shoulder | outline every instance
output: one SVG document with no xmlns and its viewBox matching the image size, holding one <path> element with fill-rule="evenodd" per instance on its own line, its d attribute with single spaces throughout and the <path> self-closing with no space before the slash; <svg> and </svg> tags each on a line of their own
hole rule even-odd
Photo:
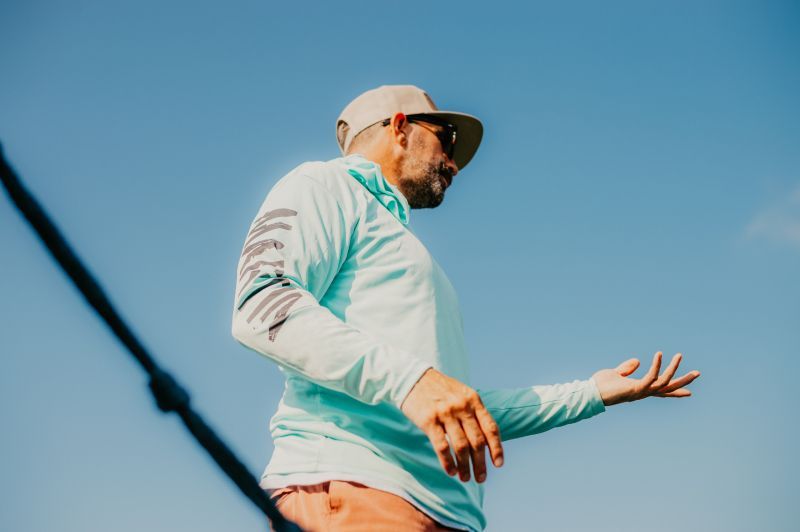
<svg viewBox="0 0 800 532">
<path fill-rule="evenodd" d="M 362 215 L 366 201 L 363 188 L 347 171 L 346 167 L 337 158 L 327 161 L 309 161 L 298 165 L 278 180 L 269 192 L 259 211 L 267 211 L 278 208 L 282 208 L 304 213 L 306 218 L 324 220 L 340 219 L 347 227 L 355 224 Z"/>
<path fill-rule="evenodd" d="M 353 207 L 357 202 L 357 198 L 362 192 L 363 187 L 349 175 L 345 167 L 340 162 L 339 158 L 326 161 L 307 161 L 295 167 L 280 179 L 273 188 L 273 192 L 293 193 L 305 196 L 321 197 L 328 196 L 330 200 L 344 207 Z"/>
</svg>

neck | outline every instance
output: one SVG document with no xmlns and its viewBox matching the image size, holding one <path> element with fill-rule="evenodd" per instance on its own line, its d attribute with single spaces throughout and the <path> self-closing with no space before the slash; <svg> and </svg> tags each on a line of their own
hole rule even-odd
<svg viewBox="0 0 800 532">
<path fill-rule="evenodd" d="M 399 170 L 399 166 L 396 159 L 391 157 L 379 150 L 371 149 L 373 150 L 360 150 L 357 152 L 369 160 L 380 166 L 381 173 L 390 184 L 397 186 L 398 178 L 400 174 Z"/>
</svg>

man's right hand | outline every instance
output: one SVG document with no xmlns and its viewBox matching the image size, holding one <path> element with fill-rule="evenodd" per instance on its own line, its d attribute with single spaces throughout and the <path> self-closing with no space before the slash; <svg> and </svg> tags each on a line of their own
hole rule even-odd
<svg viewBox="0 0 800 532">
<path fill-rule="evenodd" d="M 461 480 L 465 482 L 470 480 L 470 457 L 472 462 L 475 478 L 480 484 L 486 477 L 485 449 L 488 445 L 493 464 L 499 468 L 503 463 L 503 452 L 499 430 L 496 423 L 484 406 L 477 392 L 459 381 L 431 368 L 425 372 L 406 397 L 401 406 L 402 412 L 428 436 L 438 456 L 443 467 L 451 477 L 458 472 Z"/>
</svg>

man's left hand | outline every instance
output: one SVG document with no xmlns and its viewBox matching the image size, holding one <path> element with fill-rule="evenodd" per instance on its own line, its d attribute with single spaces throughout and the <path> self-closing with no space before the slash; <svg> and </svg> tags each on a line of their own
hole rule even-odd
<svg viewBox="0 0 800 532">
<path fill-rule="evenodd" d="M 664 372 L 659 376 L 662 358 L 662 352 L 656 352 L 651 367 L 646 375 L 640 379 L 631 378 L 627 377 L 635 372 L 640 364 L 638 359 L 629 359 L 613 369 L 606 369 L 596 372 L 593 376 L 604 404 L 608 406 L 624 402 L 635 401 L 649 396 L 666 397 L 690 397 L 692 392 L 684 388 L 700 375 L 699 371 L 694 370 L 677 379 L 673 379 L 682 358 L 680 353 L 676 354 Z"/>
</svg>

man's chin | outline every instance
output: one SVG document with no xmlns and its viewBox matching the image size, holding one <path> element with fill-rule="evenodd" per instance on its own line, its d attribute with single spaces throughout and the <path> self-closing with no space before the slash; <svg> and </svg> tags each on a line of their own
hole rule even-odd
<svg viewBox="0 0 800 532">
<path fill-rule="evenodd" d="M 409 206 L 413 209 L 417 209 L 436 208 L 442 203 L 444 199 L 445 191 L 443 190 L 435 194 L 434 193 L 422 200 L 409 201 Z"/>
<path fill-rule="evenodd" d="M 447 181 L 445 177 L 438 174 L 433 175 L 429 174 L 424 180 L 417 182 L 406 181 L 399 184 L 400 191 L 402 192 L 408 202 L 410 207 L 414 209 L 435 208 L 443 202 L 446 188 L 447 188 Z"/>
</svg>

